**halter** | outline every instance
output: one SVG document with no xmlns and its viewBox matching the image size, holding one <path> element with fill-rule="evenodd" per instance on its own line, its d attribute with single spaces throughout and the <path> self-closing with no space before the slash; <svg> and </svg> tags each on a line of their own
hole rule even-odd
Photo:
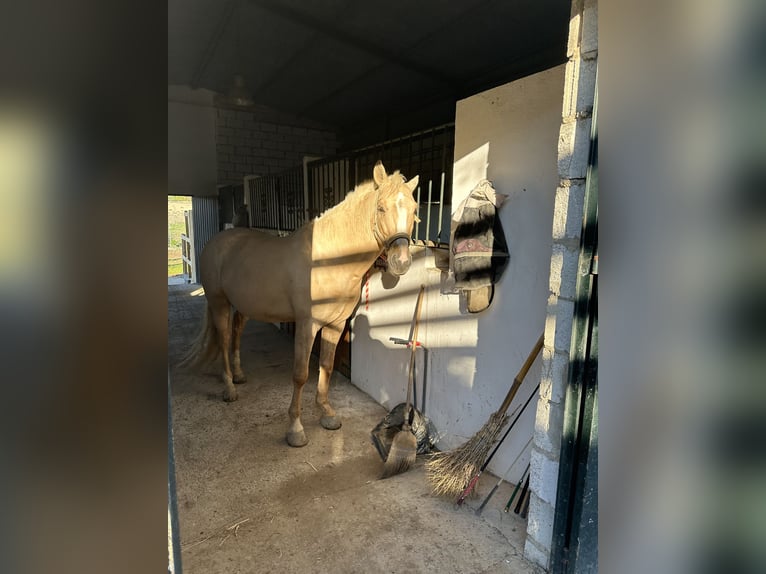
<svg viewBox="0 0 766 574">
<path fill-rule="evenodd" d="M 401 232 L 395 234 L 388 238 L 384 244 L 386 249 L 390 248 L 391 245 L 399 239 L 406 239 L 409 245 L 411 240 L 411 236 L 405 232 Z"/>
<path fill-rule="evenodd" d="M 378 243 L 382 245 L 385 249 L 389 249 L 394 242 L 400 239 L 406 239 L 409 244 L 411 240 L 411 235 L 405 232 L 398 232 L 387 238 L 382 238 L 381 234 L 378 228 L 377 221 L 377 217 L 374 217 L 373 228 L 373 233 L 375 238 Z"/>
<path fill-rule="evenodd" d="M 377 208 L 373 215 L 373 234 L 377 242 L 382 245 L 385 249 L 389 249 L 394 242 L 400 239 L 406 239 L 409 244 L 411 240 L 411 235 L 405 232 L 398 232 L 387 238 L 383 238 L 379 230 L 377 220 Z M 377 200 L 376 205 L 377 207 Z"/>
<path fill-rule="evenodd" d="M 409 245 L 411 241 L 411 235 L 405 232 L 398 232 L 386 239 L 382 238 L 381 234 L 378 228 L 377 217 L 377 207 L 380 196 L 380 188 L 376 183 L 375 187 L 376 193 L 376 209 L 373 213 L 373 233 L 376 240 L 379 244 L 382 244 L 385 249 L 389 249 L 394 242 L 400 239 L 406 239 Z M 403 181 L 407 181 L 406 177 L 401 174 L 399 174 Z"/>
</svg>

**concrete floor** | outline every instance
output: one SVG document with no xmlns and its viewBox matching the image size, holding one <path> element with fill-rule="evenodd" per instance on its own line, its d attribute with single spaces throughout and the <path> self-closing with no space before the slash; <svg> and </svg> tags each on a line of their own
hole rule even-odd
<svg viewBox="0 0 766 574">
<path fill-rule="evenodd" d="M 183 566 L 184 573 L 268 573 L 291 572 L 316 573 L 541 573 L 522 558 L 526 524 L 517 514 L 501 512 L 512 490 L 505 482 L 479 518 L 473 511 L 498 479 L 489 474 L 482 478 L 477 496 L 458 509 L 451 501 L 431 496 L 420 456 L 414 469 L 386 480 L 377 480 L 383 464 L 370 441 L 370 431 L 386 414 L 386 410 L 336 372 L 333 377 L 329 399 L 344 421 L 341 430 L 327 431 L 320 426 L 314 404 L 317 374 L 316 360 L 312 361 L 311 376 L 304 390 L 304 424 L 310 444 L 300 449 L 288 447 L 284 439 L 291 391 L 292 343 L 290 337 L 269 324 L 249 321 L 242 339 L 242 362 L 249 382 L 238 387 L 239 401 L 224 404 L 218 365 L 191 372 L 178 371 L 174 365 L 196 334 L 206 301 L 196 285 L 168 286 L 170 375 Z"/>
</svg>

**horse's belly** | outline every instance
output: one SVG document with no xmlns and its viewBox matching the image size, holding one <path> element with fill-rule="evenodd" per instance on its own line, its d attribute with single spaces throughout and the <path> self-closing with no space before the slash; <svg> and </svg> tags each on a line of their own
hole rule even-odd
<svg viewBox="0 0 766 574">
<path fill-rule="evenodd" d="M 286 290 L 253 286 L 246 289 L 235 289 L 229 293 L 229 299 L 233 306 L 242 314 L 252 319 L 271 322 L 282 321 L 289 322 L 295 320 L 295 311 Z"/>
</svg>

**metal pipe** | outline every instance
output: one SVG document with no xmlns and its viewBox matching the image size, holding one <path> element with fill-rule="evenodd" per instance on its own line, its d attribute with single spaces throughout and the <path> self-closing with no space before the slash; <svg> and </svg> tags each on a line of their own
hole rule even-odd
<svg viewBox="0 0 766 574">
<path fill-rule="evenodd" d="M 441 243 L 442 229 L 443 208 L 444 198 L 445 174 L 442 170 L 441 176 L 440 191 L 440 195 L 438 215 L 438 227 L 437 242 Z"/>
<path fill-rule="evenodd" d="M 417 194 L 418 216 L 420 211 L 421 188 L 419 185 L 417 188 Z M 419 221 L 416 221 L 415 226 L 415 239 L 419 238 Z"/>
<path fill-rule="evenodd" d="M 429 349 L 421 345 L 423 352 L 423 370 L 422 391 L 421 414 L 425 415 L 426 411 L 425 407 L 426 403 L 427 379 L 428 375 L 428 366 L 430 355 Z"/>
<path fill-rule="evenodd" d="M 430 228 L 431 212 L 432 190 L 432 180 L 429 180 L 428 187 L 428 210 L 427 215 L 426 234 L 425 238 L 427 242 L 430 238 Z"/>
</svg>

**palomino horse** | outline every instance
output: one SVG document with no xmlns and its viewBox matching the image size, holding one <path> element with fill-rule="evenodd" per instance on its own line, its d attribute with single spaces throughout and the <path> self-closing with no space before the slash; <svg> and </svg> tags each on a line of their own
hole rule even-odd
<svg viewBox="0 0 766 574">
<path fill-rule="evenodd" d="M 373 180 L 361 184 L 339 204 L 286 237 L 280 238 L 250 229 L 235 228 L 219 233 L 208 242 L 200 256 L 201 281 L 208 301 L 202 332 L 182 362 L 188 364 L 223 356 L 224 401 L 233 401 L 239 398 L 234 383 L 244 383 L 246 379 L 240 363 L 240 336 L 248 318 L 270 322 L 295 322 L 295 348 L 292 400 L 288 412 L 291 419 L 286 441 L 295 448 L 308 443 L 301 420 L 301 392 L 307 379 L 311 349 L 318 330 L 322 330 L 316 402 L 322 410 L 321 425 L 330 430 L 339 429 L 342 423 L 327 399 L 336 347 L 347 320 L 359 302 L 363 276 L 382 252 L 386 250 L 389 271 L 396 275 L 405 274 L 411 265 L 409 242 L 418 207 L 411 194 L 418 184 L 418 176 L 408 181 L 397 171 L 389 176 L 380 161 L 373 169 Z"/>
</svg>

